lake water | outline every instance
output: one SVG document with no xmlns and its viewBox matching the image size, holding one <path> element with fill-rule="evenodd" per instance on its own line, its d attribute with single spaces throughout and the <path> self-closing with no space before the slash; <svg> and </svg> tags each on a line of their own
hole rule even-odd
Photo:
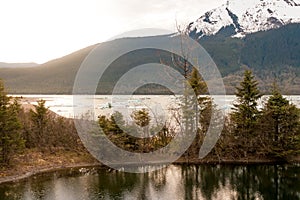
<svg viewBox="0 0 300 200">
<path fill-rule="evenodd" d="M 300 199 L 300 166 L 294 165 L 252 165 L 248 166 L 214 165 L 171 165 L 156 171 L 143 174 L 132 174 L 113 170 L 105 168 L 87 168 L 68 170 L 35 176 L 19 182 L 11 184 L 4 184 L 0 185 L 0 200 L 11 200 L 16 199 L 33 200 L 40 199 L 47 200 L 77 200 L 116 199 L 141 199 L 145 200 L 149 199 L 176 200 L 233 200 L 237 199 L 274 200 L 284 199 L 289 200 L 295 200 Z"/>
<path fill-rule="evenodd" d="M 117 110 L 122 112 L 125 115 L 136 109 L 147 108 L 156 116 L 161 115 L 165 115 L 165 113 L 168 113 L 168 109 L 178 103 L 178 97 L 171 95 L 141 95 L 127 96 L 123 99 L 124 96 L 114 96 L 114 97 L 106 95 L 96 95 L 92 96 L 93 100 L 92 104 L 87 104 L 94 111 L 95 116 L 99 116 L 101 114 L 107 115 L 112 113 Z M 44 99 L 46 102 L 46 106 L 51 110 L 60 115 L 65 117 L 72 118 L 76 117 L 76 112 L 74 115 L 74 110 L 73 95 L 11 95 L 17 97 L 23 97 L 20 102 L 23 104 L 36 104 L 37 99 Z M 213 96 L 212 99 L 219 101 L 219 108 L 225 112 L 229 112 L 232 107 L 232 103 L 237 99 L 234 95 L 228 95 L 226 96 Z M 300 107 L 300 96 L 296 95 L 291 96 L 285 96 L 286 98 L 299 107 Z M 268 97 L 264 96 L 259 102 L 260 107 L 263 101 Z"/>
</svg>

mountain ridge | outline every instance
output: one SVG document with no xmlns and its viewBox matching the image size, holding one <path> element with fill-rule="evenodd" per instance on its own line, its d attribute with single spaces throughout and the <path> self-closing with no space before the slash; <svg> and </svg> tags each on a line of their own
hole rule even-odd
<svg viewBox="0 0 300 200">
<path fill-rule="evenodd" d="M 300 94 L 300 23 L 293 23 L 281 24 L 277 27 L 250 32 L 240 37 L 232 37 L 237 34 L 238 30 L 243 31 L 246 26 L 239 22 L 239 17 L 243 11 L 236 12 L 227 4 L 213 10 L 220 10 L 221 15 L 216 15 L 220 20 L 222 15 L 226 16 L 222 19 L 228 20 L 228 25 L 217 26 L 216 31 L 209 35 L 201 34 L 195 29 L 193 30 L 189 29 L 189 35 L 200 43 L 206 50 L 216 63 L 223 77 L 226 89 L 228 94 L 233 94 L 244 69 L 252 69 L 260 83 L 262 92 L 269 93 L 273 82 L 276 80 L 284 94 Z M 78 69 L 85 58 L 96 46 L 102 44 L 95 44 L 65 56 L 31 68 L 0 68 L 0 76 L 5 82 L 10 93 L 29 94 L 72 94 L 73 85 Z M 171 62 L 171 56 L 165 52 L 159 52 L 150 49 L 133 52 L 127 57 L 123 57 L 116 62 L 114 64 L 106 77 L 102 79 L 97 89 L 97 94 L 108 94 L 112 91 L 113 82 L 125 72 L 131 66 L 135 66 L 145 63 L 157 63 L 162 57 L 167 64 Z M 268 2 L 275 2 L 275 6 L 282 5 L 300 8 L 300 3 L 295 0 L 279 0 L 275 1 L 265 0 L 250 0 L 250 2 L 258 2 L 262 4 Z M 159 37 L 172 37 L 169 35 L 157 36 L 123 38 L 106 42 L 115 43 L 115 47 L 123 44 L 122 41 L 127 40 L 133 41 L 145 38 L 155 40 Z M 212 17 L 214 13 L 210 11 L 198 19 L 210 24 L 219 23 L 219 21 Z M 162 88 L 156 87 L 144 88 L 144 93 L 150 92 L 156 94 L 166 92 Z M 271 8 L 266 5 L 264 10 L 271 15 Z M 117 49 L 105 49 L 111 53 Z M 278 23 L 274 18 L 272 24 Z M 161 58 L 157 58 L 158 52 L 161 56 Z M 192 28 L 192 24 L 187 28 Z M 230 3 L 238 1 L 234 0 Z M 242 5 L 246 7 L 250 5 Z"/>
<path fill-rule="evenodd" d="M 271 83 L 276 79 L 285 94 L 300 94 L 300 24 L 290 24 L 277 29 L 250 34 L 241 39 L 229 37 L 225 34 L 218 34 L 201 38 L 199 42 L 207 51 L 216 63 L 223 77 L 226 88 L 228 94 L 233 94 L 244 69 L 251 69 L 260 81 L 261 85 L 261 90 L 265 93 L 270 92 Z M 5 82 L 10 93 L 18 94 L 72 94 L 73 85 L 76 74 L 81 64 L 85 58 L 96 46 L 102 44 L 95 44 L 58 59 L 53 60 L 43 64 L 38 67 L 14 69 L 0 69 L 0 76 Z M 129 57 L 125 57 L 115 62 L 111 69 L 109 74 L 105 77 L 99 85 L 97 92 L 99 94 L 110 94 L 112 83 L 116 78 L 121 76 L 125 69 L 133 65 L 136 66 L 144 62 L 152 63 L 161 61 L 157 56 L 157 52 L 148 50 L 133 52 Z M 161 57 L 166 63 L 170 62 L 171 55 L 160 52 Z M 108 42 L 115 42 L 117 45 L 122 43 L 122 40 L 129 40 L 133 41 L 140 38 L 124 38 Z M 154 94 L 162 93 L 161 88 L 152 87 L 151 90 Z M 151 38 L 155 40 L 158 35 Z M 114 49 L 108 49 L 109 52 Z"/>
<path fill-rule="evenodd" d="M 300 23 L 300 0 L 249 0 L 245 1 L 237 0 L 231 0 L 217 8 L 207 12 L 195 21 L 190 23 L 187 28 L 189 32 L 193 32 L 197 39 L 200 39 L 204 36 L 209 36 L 217 34 L 222 29 L 229 26 L 234 26 L 234 31 L 231 37 L 237 37 L 241 38 L 246 36 L 245 35 L 261 31 L 266 31 L 271 29 L 278 28 L 291 23 Z"/>
<path fill-rule="evenodd" d="M 4 62 L 0 62 L 0 68 L 20 68 L 35 67 L 39 65 L 39 64 L 33 62 L 23 63 L 12 63 Z"/>
</svg>

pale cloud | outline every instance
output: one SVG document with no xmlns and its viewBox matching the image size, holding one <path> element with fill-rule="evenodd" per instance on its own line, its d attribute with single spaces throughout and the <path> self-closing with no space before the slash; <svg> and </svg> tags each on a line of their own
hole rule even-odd
<svg viewBox="0 0 300 200">
<path fill-rule="evenodd" d="M 27 61 L 44 62 L 65 55 L 71 52 L 90 45 L 104 41 L 123 32 L 141 28 L 161 28 L 175 31 L 175 21 L 181 24 L 186 24 L 196 19 L 206 11 L 223 3 L 219 0 L 153 0 L 149 1 L 133 0 L 37 0 L 0 0 L 0 62 L 29 62 Z"/>
</svg>

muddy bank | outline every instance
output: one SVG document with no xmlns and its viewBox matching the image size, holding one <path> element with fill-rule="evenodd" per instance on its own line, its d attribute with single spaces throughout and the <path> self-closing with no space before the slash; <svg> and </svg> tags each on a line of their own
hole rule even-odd
<svg viewBox="0 0 300 200">
<path fill-rule="evenodd" d="M 94 159 L 88 154 L 84 153 L 64 152 L 59 152 L 54 155 L 50 154 L 43 154 L 39 152 L 32 151 L 21 154 L 14 158 L 15 163 L 15 167 L 2 169 L 0 171 L 0 184 L 5 183 L 19 181 L 30 177 L 36 175 L 46 173 L 54 172 L 62 170 L 95 167 L 104 167 L 104 165 Z M 277 164 L 296 163 L 300 163 L 300 156 L 292 160 L 286 161 L 270 159 L 246 159 L 234 160 L 224 159 L 220 160 L 214 159 L 202 159 L 202 160 L 194 158 L 186 159 L 188 158 L 180 158 L 172 164 L 187 164 L 200 165 L 207 164 L 214 165 L 218 164 L 227 165 L 236 165 L 265 164 Z M 137 165 L 137 163 L 130 163 L 130 165 Z M 154 164 L 165 164 L 162 162 L 160 163 L 151 163 Z"/>
<path fill-rule="evenodd" d="M 0 183 L 17 181 L 35 175 L 42 173 L 51 172 L 64 169 L 73 168 L 93 166 L 100 166 L 100 163 L 94 159 L 87 153 L 75 152 L 59 151 L 54 154 L 48 153 L 43 153 L 36 151 L 32 150 L 28 150 L 14 157 L 12 161 L 11 167 L 4 167 L 0 168 Z"/>
</svg>

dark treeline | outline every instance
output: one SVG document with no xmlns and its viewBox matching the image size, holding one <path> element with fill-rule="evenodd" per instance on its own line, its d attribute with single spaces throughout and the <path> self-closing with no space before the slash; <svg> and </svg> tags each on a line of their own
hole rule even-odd
<svg viewBox="0 0 300 200">
<path fill-rule="evenodd" d="M 0 82 L 0 166 L 9 166 L 13 157 L 19 153 L 27 149 L 32 149 L 44 153 L 54 153 L 60 150 L 79 152 L 83 152 L 84 148 L 78 136 L 74 125 L 73 120 L 61 117 L 50 111 L 45 105 L 45 100 L 39 100 L 33 108 L 27 109 L 23 108 L 18 102 L 18 99 L 13 99 L 7 95 L 2 82 Z"/>
<path fill-rule="evenodd" d="M 279 90 L 275 83 L 274 84 L 271 96 L 263 102 L 263 108 L 258 108 L 258 101 L 262 96 L 258 88 L 258 83 L 253 76 L 251 71 L 245 71 L 244 78 L 236 90 L 237 101 L 234 103 L 232 111 L 225 118 L 225 124 L 221 135 L 215 147 L 205 159 L 210 159 L 219 161 L 226 160 L 247 160 L 251 161 L 262 160 L 276 160 L 284 161 L 292 159 L 300 153 L 300 110 L 281 95 Z M 203 142 L 210 124 L 212 111 L 220 112 L 214 104 L 212 99 L 201 95 L 207 93 L 206 85 L 202 80 L 199 74 L 194 69 L 188 76 L 188 81 L 197 97 L 198 106 L 197 111 L 197 118 L 195 111 L 184 108 L 191 102 L 188 92 L 181 98 L 181 109 L 175 110 L 173 115 L 176 125 L 169 123 L 154 122 L 150 125 L 151 118 L 147 109 L 136 111 L 131 114 L 134 123 L 126 123 L 121 113 L 116 112 L 109 117 L 105 116 L 99 116 L 99 124 L 105 134 L 118 146 L 129 151 L 138 152 L 149 152 L 167 145 L 178 132 L 175 127 L 189 126 L 193 123 L 191 118 L 196 119 L 198 130 L 194 141 L 190 147 L 183 156 L 187 158 L 198 158 L 198 153 Z M 142 138 L 138 138 L 128 134 L 130 132 L 139 132 L 152 137 Z"/>
<path fill-rule="evenodd" d="M 258 101 L 262 95 L 258 88 L 258 83 L 250 71 L 245 71 L 244 78 L 236 89 L 237 100 L 231 112 L 226 116 L 223 131 L 215 147 L 205 159 L 218 161 L 227 160 L 233 161 L 238 160 L 290 160 L 299 155 L 300 147 L 300 110 L 281 95 L 278 87 L 274 83 L 272 94 L 263 104 L 263 108 L 258 108 Z M 152 119 L 148 109 L 136 110 L 130 115 L 134 123 L 127 123 L 120 112 L 116 112 L 109 116 L 99 115 L 98 124 L 104 134 L 116 145 L 128 151 L 135 152 L 150 152 L 166 146 L 178 133 L 178 127 L 184 127 L 187 135 L 191 125 L 197 125 L 197 131 L 195 139 L 183 156 L 188 159 L 197 159 L 199 151 L 207 132 L 211 120 L 212 110 L 219 112 L 210 97 L 203 96 L 207 91 L 206 85 L 197 71 L 193 70 L 186 77 L 195 95 L 191 97 L 188 91 L 180 98 L 181 105 L 171 110 L 173 122 L 169 121 L 164 122 L 158 119 Z M 25 149 L 35 149 L 41 152 L 47 152 L 54 153 L 58 150 L 81 152 L 86 152 L 77 134 L 73 120 L 61 117 L 51 112 L 45 106 L 45 101 L 39 100 L 37 105 L 30 109 L 23 109 L 16 99 L 11 99 L 5 92 L 4 86 L 0 82 L 0 165 L 9 165 L 12 158 L 19 152 Z M 197 104 L 196 112 L 192 103 L 194 99 Z M 136 137 L 127 133 L 136 133 L 142 137 Z"/>
<path fill-rule="evenodd" d="M 236 92 L 237 100 L 234 104 L 234 107 L 227 119 L 221 138 L 214 150 L 216 154 L 222 157 L 227 155 L 233 158 L 246 158 L 250 157 L 255 158 L 261 158 L 280 159 L 287 160 L 294 156 L 299 155 L 300 147 L 300 109 L 283 97 L 275 83 L 272 90 L 272 94 L 263 104 L 262 109 L 258 109 L 258 101 L 262 95 L 258 89 L 258 84 L 251 72 L 252 71 L 245 71 L 243 80 L 237 88 Z"/>
</svg>

